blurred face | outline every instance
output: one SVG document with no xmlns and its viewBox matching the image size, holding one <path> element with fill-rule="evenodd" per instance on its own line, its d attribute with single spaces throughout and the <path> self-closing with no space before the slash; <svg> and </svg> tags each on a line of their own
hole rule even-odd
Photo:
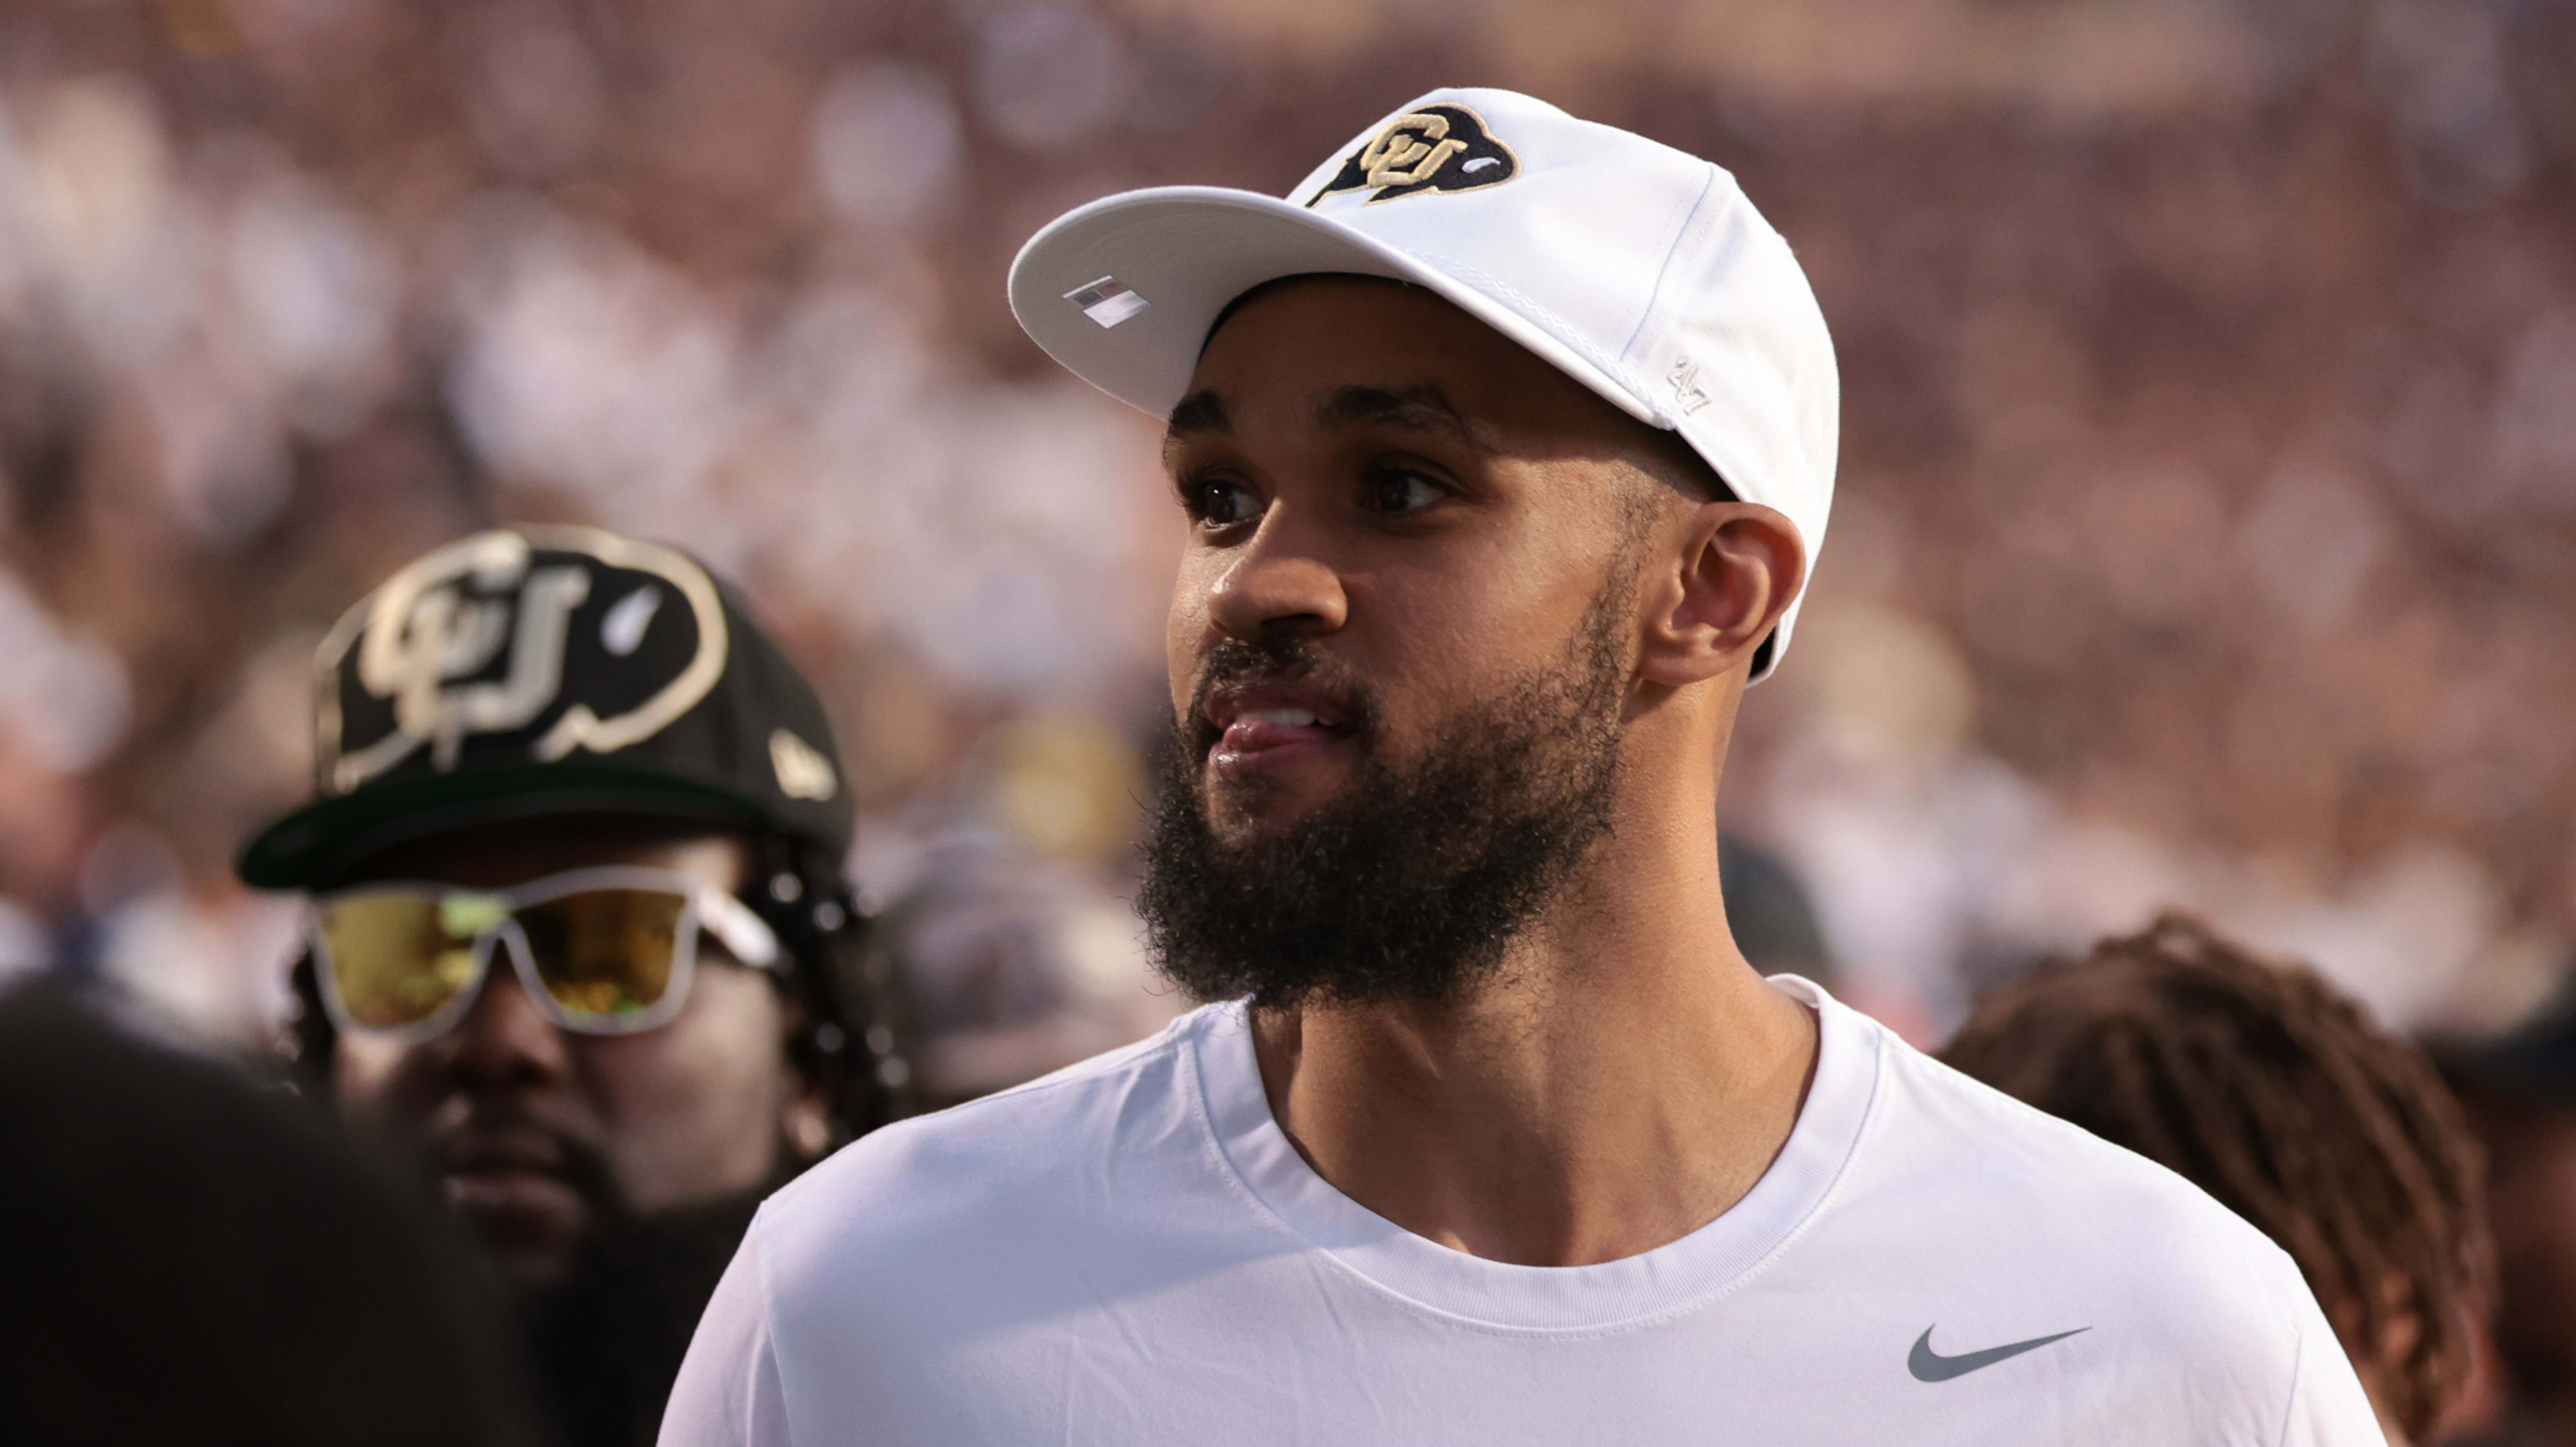
<svg viewBox="0 0 2576 1447">
<path fill-rule="evenodd" d="M 1453 998 L 1498 965 L 1510 940 L 1542 913 L 1608 827 L 1638 628 L 1634 582 L 1647 509 L 1675 496 L 1657 476 L 1651 433 L 1554 369 L 1429 292 L 1358 278 L 1306 278 L 1254 296 L 1217 330 L 1170 428 L 1165 462 L 1190 529 L 1167 634 L 1178 754 L 1150 839 L 1139 903 L 1164 972 L 1205 998 L 1249 994 L 1267 1003 Z"/>
<path fill-rule="evenodd" d="M 402 1045 L 357 1032 L 341 1036 L 334 1065 L 337 1097 L 352 1123 L 426 1151 L 453 1205 L 521 1281 L 534 1286 L 560 1281 L 610 1199 L 641 1215 L 675 1210 L 754 1190 L 775 1177 L 788 1140 L 818 1138 L 822 1107 L 783 1052 L 792 1020 L 779 992 L 761 973 L 731 960 L 713 937 L 701 934 L 698 968 L 684 1006 L 667 1025 L 624 1036 L 595 1036 L 562 1031 L 540 1013 L 505 960 L 496 959 L 472 1008 L 453 1029 L 423 1042 Z M 502 888 L 589 865 L 628 864 L 666 868 L 730 893 L 742 887 L 749 860 L 741 842 L 722 836 L 653 839 L 633 822 L 571 819 L 475 828 L 416 841 L 370 859 L 351 880 L 420 880 L 473 888 Z"/>
</svg>

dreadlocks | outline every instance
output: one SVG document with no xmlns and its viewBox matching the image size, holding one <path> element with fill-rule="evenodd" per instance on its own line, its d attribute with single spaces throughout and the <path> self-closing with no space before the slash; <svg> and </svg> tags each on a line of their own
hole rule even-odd
<svg viewBox="0 0 2576 1447">
<path fill-rule="evenodd" d="M 1953 1067 L 2183 1174 L 2287 1248 L 2336 1324 L 2391 1420 L 2419 1438 L 2457 1397 L 2471 1368 L 2472 1323 L 2493 1299 L 2492 1249 L 2484 1222 L 2481 1157 L 2455 1103 L 2419 1053 L 2371 1025 L 2356 1004 L 2306 968 L 2257 960 L 2190 918 L 2168 912 L 2141 934 L 2105 940 L 2081 961 L 2054 963 L 1983 1001 L 1942 1056 Z"/>
</svg>

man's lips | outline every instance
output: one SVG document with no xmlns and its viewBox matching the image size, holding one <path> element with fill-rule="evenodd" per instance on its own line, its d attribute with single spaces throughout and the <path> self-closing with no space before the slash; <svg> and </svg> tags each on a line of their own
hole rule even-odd
<svg viewBox="0 0 2576 1447">
<path fill-rule="evenodd" d="M 561 1173 L 565 1164 L 565 1146 L 540 1128 L 522 1125 L 470 1126 L 452 1133 L 439 1142 L 439 1160 L 449 1174 Z"/>
<path fill-rule="evenodd" d="M 1326 689 L 1302 681 L 1221 688 L 1210 693 L 1203 714 L 1217 735 L 1208 755 L 1211 764 L 1222 767 L 1285 762 L 1289 758 L 1328 747 L 1351 735 L 1343 708 Z"/>
<path fill-rule="evenodd" d="M 567 1235 L 579 1229 L 586 1207 L 566 1173 L 567 1164 L 561 1145 L 537 1130 L 512 1129 L 493 1132 L 474 1132 L 448 1142 L 440 1152 L 441 1173 L 452 1205 L 513 1236 Z"/>
</svg>

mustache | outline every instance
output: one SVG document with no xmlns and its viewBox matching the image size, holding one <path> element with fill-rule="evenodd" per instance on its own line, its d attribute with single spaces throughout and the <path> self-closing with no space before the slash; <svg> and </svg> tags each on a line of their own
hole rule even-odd
<svg viewBox="0 0 2576 1447">
<path fill-rule="evenodd" d="M 1295 636 L 1268 636 L 1252 638 L 1224 637 L 1207 650 L 1195 682 L 1182 728 L 1201 754 L 1216 742 L 1218 732 L 1205 716 L 1209 697 L 1220 688 L 1267 682 L 1311 681 L 1325 691 L 1341 714 L 1345 729 L 1363 738 L 1372 733 L 1377 715 L 1376 693 L 1313 639 Z"/>
<path fill-rule="evenodd" d="M 607 1156 L 593 1140 L 518 1106 L 478 1103 L 461 1116 L 433 1124 L 424 1141 L 428 1165 L 438 1173 L 498 1165 L 536 1170 L 557 1176 L 597 1210 L 622 1213 L 626 1204 Z"/>
</svg>

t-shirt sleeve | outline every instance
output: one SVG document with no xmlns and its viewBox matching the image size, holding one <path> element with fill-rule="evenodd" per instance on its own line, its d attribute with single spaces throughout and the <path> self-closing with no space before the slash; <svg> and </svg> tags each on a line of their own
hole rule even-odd
<svg viewBox="0 0 2576 1447">
<path fill-rule="evenodd" d="M 781 1374 L 774 1347 L 769 1298 L 756 1220 L 720 1281 L 696 1329 L 665 1410 L 657 1440 L 660 1447 L 792 1447 Z"/>
<path fill-rule="evenodd" d="M 2298 1290 L 2298 1338 L 2285 1419 L 2277 1439 L 2281 1447 L 2385 1447 L 2386 1440 L 2376 1414 L 2337 1337 L 2311 1294 Z"/>
</svg>

